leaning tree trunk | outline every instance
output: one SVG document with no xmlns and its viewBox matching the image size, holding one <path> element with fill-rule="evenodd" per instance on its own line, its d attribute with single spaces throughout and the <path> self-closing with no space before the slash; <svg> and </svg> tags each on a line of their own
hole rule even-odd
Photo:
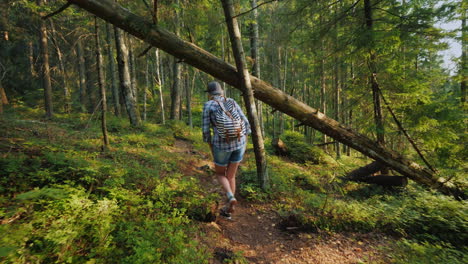
<svg viewBox="0 0 468 264">
<path fill-rule="evenodd" d="M 101 126 L 103 137 L 103 145 L 102 149 L 107 150 L 109 146 L 109 142 L 107 130 L 106 116 L 107 106 L 105 83 L 103 64 L 103 58 L 101 52 L 99 33 L 99 28 L 97 18 L 95 15 L 95 34 L 96 56 L 96 65 L 98 76 L 98 85 L 100 90 L 101 100 Z"/>
<path fill-rule="evenodd" d="M 464 194 L 461 188 L 445 181 L 442 177 L 397 153 L 377 144 L 373 140 L 346 127 L 315 109 L 299 101 L 260 79 L 251 76 L 251 82 L 255 97 L 278 110 L 289 115 L 305 125 L 310 126 L 351 147 L 369 157 L 381 162 L 413 180 L 419 183 L 438 190 L 444 193 L 464 198 Z M 242 80 L 237 73 L 236 68 L 195 45 L 185 41 L 173 34 L 155 25 L 150 21 L 132 13 L 111 0 L 69 0 L 69 1 L 119 27 L 152 45 L 163 50 L 176 57 L 183 59 L 185 63 L 189 64 L 243 91 L 241 84 Z"/>
<path fill-rule="evenodd" d="M 130 122 L 132 126 L 136 126 L 140 125 L 141 121 L 140 116 L 136 107 L 136 102 L 132 91 L 128 61 L 128 50 L 123 41 L 121 30 L 116 27 L 114 27 L 117 52 L 117 56 L 119 75 L 120 84 L 121 90 L 123 94 L 125 105 Z"/>
<path fill-rule="evenodd" d="M 245 55 L 242 44 L 241 36 L 236 18 L 233 18 L 234 10 L 232 0 L 222 0 L 223 7 L 230 37 L 233 51 L 236 63 L 238 76 L 239 76 L 241 89 L 244 91 L 243 95 L 247 110 L 248 118 L 251 126 L 257 169 L 257 174 L 260 185 L 264 191 L 268 186 L 268 179 L 266 155 L 265 151 L 263 138 L 255 104 L 255 100 L 248 70 L 245 59 Z"/>
<path fill-rule="evenodd" d="M 42 59 L 41 75 L 43 83 L 46 118 L 50 120 L 53 116 L 52 93 L 52 89 L 50 73 L 49 58 L 48 46 L 47 31 L 45 21 L 41 19 L 39 26 L 39 40 Z M 43 0 L 37 0 L 37 5 L 43 5 Z"/>
</svg>

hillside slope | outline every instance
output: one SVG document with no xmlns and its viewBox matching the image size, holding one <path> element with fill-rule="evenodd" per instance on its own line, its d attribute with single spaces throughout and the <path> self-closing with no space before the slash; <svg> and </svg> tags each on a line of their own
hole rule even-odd
<svg viewBox="0 0 468 264">
<path fill-rule="evenodd" d="M 0 124 L 1 179 L 0 218 L 0 260 L 5 263 L 116 263 L 191 263 L 465 263 L 466 256 L 466 206 L 447 197 L 429 193 L 413 185 L 404 190 L 392 191 L 340 180 L 345 171 L 364 163 L 357 158 L 346 158 L 338 162 L 333 160 L 317 165 L 300 165 L 270 155 L 269 162 L 272 185 L 269 193 L 261 192 L 255 182 L 255 164 L 252 151 L 248 151 L 239 174 L 239 194 L 240 206 L 231 221 L 218 217 L 217 212 L 223 201 L 220 188 L 213 175 L 208 148 L 201 140 L 200 132 L 189 128 L 179 122 L 164 126 L 146 124 L 139 128 L 131 128 L 126 121 L 110 118 L 109 123 L 111 150 L 101 153 L 100 131 L 97 122 L 84 115 L 58 117 L 52 122 L 39 121 L 35 111 L 25 109 L 23 114 L 13 114 L 3 119 Z"/>
</svg>

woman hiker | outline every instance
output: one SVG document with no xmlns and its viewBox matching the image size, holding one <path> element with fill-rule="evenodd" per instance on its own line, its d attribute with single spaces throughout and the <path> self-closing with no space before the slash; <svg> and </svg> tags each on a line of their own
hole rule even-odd
<svg viewBox="0 0 468 264">
<path fill-rule="evenodd" d="M 220 214 L 226 218 L 230 219 L 237 201 L 235 197 L 236 185 L 236 172 L 245 152 L 247 140 L 247 135 L 251 133 L 250 124 L 239 106 L 233 99 L 224 97 L 224 92 L 221 86 L 218 82 L 213 81 L 208 84 L 208 89 L 207 89 L 209 100 L 205 103 L 203 108 L 202 129 L 204 142 L 207 142 L 210 146 L 214 161 L 216 177 L 226 193 L 227 199 L 227 203 L 221 210 Z M 213 137 L 210 129 L 213 128 Z"/>
</svg>

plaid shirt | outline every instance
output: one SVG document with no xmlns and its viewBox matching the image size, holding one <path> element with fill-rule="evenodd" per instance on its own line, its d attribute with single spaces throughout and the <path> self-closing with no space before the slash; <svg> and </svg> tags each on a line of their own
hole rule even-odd
<svg viewBox="0 0 468 264">
<path fill-rule="evenodd" d="M 231 152 L 244 147 L 246 144 L 246 137 L 245 135 L 240 138 L 240 140 L 234 140 L 227 142 L 221 138 L 215 124 L 215 114 L 219 107 L 218 103 L 213 100 L 210 100 L 204 104 L 203 111 L 202 125 L 203 139 L 204 142 L 209 142 L 217 149 L 224 152 Z M 239 114 L 244 121 L 247 134 L 251 133 L 250 125 L 247 119 L 238 104 L 233 100 Z M 219 101 L 223 101 L 225 98 L 221 96 L 215 96 L 212 98 Z M 213 138 L 211 135 L 211 127 L 213 128 L 214 134 Z"/>
</svg>

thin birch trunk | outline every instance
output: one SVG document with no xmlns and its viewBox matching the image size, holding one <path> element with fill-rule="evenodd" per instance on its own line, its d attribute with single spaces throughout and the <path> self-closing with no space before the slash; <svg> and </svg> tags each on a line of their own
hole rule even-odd
<svg viewBox="0 0 468 264">
<path fill-rule="evenodd" d="M 156 49 L 155 51 L 155 55 L 156 67 L 155 65 L 156 73 L 156 82 L 158 87 L 159 93 L 160 102 L 161 112 L 161 118 L 162 124 L 165 124 L 165 118 L 164 101 L 162 89 L 163 84 L 163 80 L 161 77 L 160 68 L 160 64 L 159 49 Z"/>
</svg>

